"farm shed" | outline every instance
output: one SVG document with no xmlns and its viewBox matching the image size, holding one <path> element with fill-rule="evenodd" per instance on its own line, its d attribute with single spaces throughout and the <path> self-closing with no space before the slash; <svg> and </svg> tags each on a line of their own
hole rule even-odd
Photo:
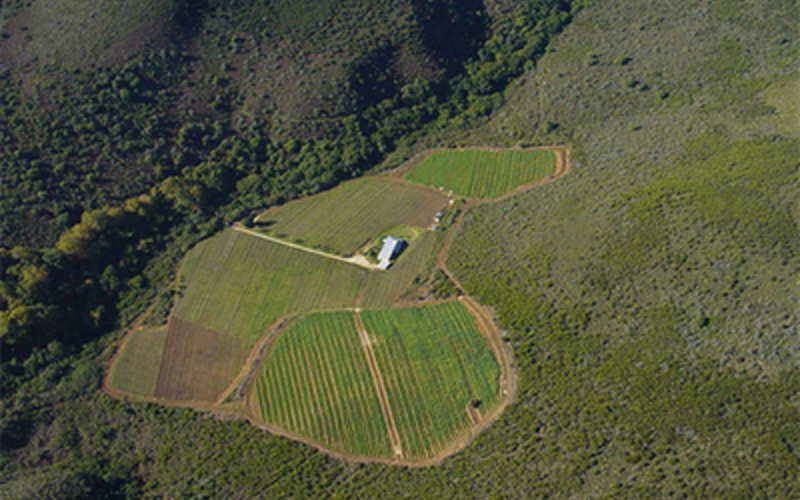
<svg viewBox="0 0 800 500">
<path fill-rule="evenodd" d="M 393 261 L 405 247 L 405 241 L 399 238 L 398 239 L 390 235 L 383 239 L 383 246 L 378 255 L 378 262 L 379 260 L 378 269 L 388 269 Z"/>
</svg>

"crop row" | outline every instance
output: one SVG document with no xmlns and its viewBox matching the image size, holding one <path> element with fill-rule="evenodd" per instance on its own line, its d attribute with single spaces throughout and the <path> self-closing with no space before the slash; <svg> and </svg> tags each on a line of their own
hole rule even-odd
<svg viewBox="0 0 800 500">
<path fill-rule="evenodd" d="M 453 150 L 433 152 L 405 176 L 407 180 L 450 191 L 469 198 L 496 198 L 520 186 L 537 181 L 553 173 L 555 165 L 555 155 L 550 151 L 534 151 L 512 150 L 500 151 L 478 150 Z"/>
<path fill-rule="evenodd" d="M 447 198 L 439 193 L 383 178 L 366 178 L 341 184 L 338 188 L 273 209 L 259 218 L 258 227 L 269 234 L 295 241 L 310 247 L 323 249 L 341 255 L 351 255 L 373 238 L 400 224 L 424 227 L 431 223 L 436 212 L 445 206 Z"/>
<path fill-rule="evenodd" d="M 359 289 L 366 278 L 367 271 L 351 265 L 308 253 L 231 230 L 228 230 L 200 244 L 190 252 L 180 272 L 188 284 L 176 308 L 176 316 L 207 328 L 240 338 L 251 344 L 263 334 L 268 326 L 287 313 L 353 306 Z"/>
<path fill-rule="evenodd" d="M 471 404 L 486 408 L 491 406 L 496 398 L 499 369 L 468 312 L 459 302 L 447 302 L 437 305 L 424 307 L 363 312 L 362 316 L 368 333 L 375 339 L 374 351 L 384 378 L 387 393 L 407 458 L 424 458 L 432 455 L 442 446 L 471 425 L 466 408 Z"/>
<path fill-rule="evenodd" d="M 353 314 L 349 312 L 330 312 L 302 317 L 276 340 L 256 382 L 256 388 L 261 416 L 264 421 L 320 443 L 333 450 L 365 456 L 385 457 L 391 454 L 386 427 L 365 358 L 356 332 Z"/>
</svg>

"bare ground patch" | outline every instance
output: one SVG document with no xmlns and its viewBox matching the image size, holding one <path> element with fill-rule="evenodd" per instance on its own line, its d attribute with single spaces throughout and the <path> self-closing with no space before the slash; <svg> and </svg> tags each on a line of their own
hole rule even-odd
<svg viewBox="0 0 800 500">
<path fill-rule="evenodd" d="M 220 395 L 232 382 L 244 364 L 250 351 L 248 344 L 231 336 L 225 335 L 174 317 L 170 319 L 169 328 L 154 396 L 174 400 L 216 401 Z"/>
</svg>

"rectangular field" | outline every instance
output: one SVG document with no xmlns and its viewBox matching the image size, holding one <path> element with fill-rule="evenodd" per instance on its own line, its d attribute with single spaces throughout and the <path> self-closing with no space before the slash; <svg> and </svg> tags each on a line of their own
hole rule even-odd
<svg viewBox="0 0 800 500">
<path fill-rule="evenodd" d="M 406 184 L 384 177 L 368 177 L 344 183 L 334 189 L 269 210 L 257 220 L 257 229 L 269 235 L 318 249 L 345 256 L 352 255 L 378 235 L 400 224 L 423 227 L 431 225 L 435 213 L 447 205 L 448 197 L 428 189 Z"/>
<path fill-rule="evenodd" d="M 239 339 L 225 335 L 173 317 L 170 321 L 154 396 L 174 400 L 215 401 L 232 382 L 242 367 L 249 353 L 249 344 Z"/>
<path fill-rule="evenodd" d="M 430 457 L 472 425 L 468 410 L 468 405 L 477 405 L 481 412 L 490 409 L 496 402 L 500 369 L 476 326 L 474 319 L 459 301 L 450 301 L 430 306 L 361 312 L 361 316 L 382 374 L 385 388 L 406 459 L 421 459 Z"/>
<path fill-rule="evenodd" d="M 359 290 L 367 276 L 368 271 L 353 265 L 329 259 L 228 229 L 220 234 L 202 242 L 189 252 L 179 274 L 188 284 L 176 306 L 175 316 L 208 329 L 236 337 L 251 345 L 265 332 L 269 326 L 285 314 L 297 311 L 304 312 L 353 306 Z"/>
<path fill-rule="evenodd" d="M 128 393 L 147 397 L 151 397 L 155 395 L 157 380 L 162 356 L 167 336 L 167 330 L 166 326 L 132 332 L 114 361 L 109 373 L 108 383 L 114 389 Z"/>
<path fill-rule="evenodd" d="M 441 150 L 432 152 L 404 176 L 404 180 L 450 191 L 465 198 L 484 199 L 492 199 L 503 195 L 521 186 L 538 181 L 553 173 L 555 168 L 555 156 L 552 151 L 542 150 L 492 150 L 467 149 L 463 150 Z"/>
<path fill-rule="evenodd" d="M 390 457 L 392 452 L 378 398 L 360 342 L 352 311 L 322 313 L 301 317 L 276 339 L 255 381 L 255 405 L 257 413 L 264 422 L 312 440 L 334 451 L 373 457 Z"/>
</svg>

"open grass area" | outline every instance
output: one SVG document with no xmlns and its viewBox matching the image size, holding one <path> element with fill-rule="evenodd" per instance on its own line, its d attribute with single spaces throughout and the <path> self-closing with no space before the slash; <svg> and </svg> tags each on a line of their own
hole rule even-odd
<svg viewBox="0 0 800 500">
<path fill-rule="evenodd" d="M 405 180 L 441 189 L 467 198 L 490 199 L 501 196 L 521 186 L 541 180 L 554 172 L 555 164 L 555 156 L 553 152 L 544 150 L 498 150 L 465 149 L 463 150 L 438 150 L 431 153 L 404 176 Z"/>
<path fill-rule="evenodd" d="M 330 312 L 304 316 L 291 325 L 274 343 L 255 381 L 253 397 L 260 419 L 266 423 L 319 443 L 334 451 L 374 457 L 391 457 L 391 448 L 376 392 L 359 339 L 352 312 Z"/>
<path fill-rule="evenodd" d="M 124 346 L 119 352 L 109 372 L 108 383 L 114 389 L 128 393 L 151 397 L 155 395 L 159 369 L 167 337 L 167 330 L 165 326 L 156 328 L 139 330 L 131 333 Z"/>
<path fill-rule="evenodd" d="M 345 183 L 334 189 L 272 209 L 261 216 L 257 222 L 258 230 L 270 235 L 341 255 L 351 255 L 378 236 L 390 229 L 401 224 L 425 228 L 432 223 L 435 213 L 447 205 L 448 197 L 433 191 L 405 184 L 383 177 L 369 177 Z"/>
<path fill-rule="evenodd" d="M 329 259 L 267 241 L 229 229 L 197 245 L 187 256 L 179 274 L 187 285 L 176 306 L 175 316 L 208 329 L 236 337 L 251 345 L 277 320 L 288 313 L 340 308 L 353 306 L 358 292 L 368 272 L 356 266 Z"/>
<path fill-rule="evenodd" d="M 422 459 L 432 456 L 472 424 L 468 412 L 471 405 L 483 413 L 492 407 L 497 397 L 500 369 L 477 328 L 474 319 L 459 301 L 451 301 L 434 305 L 410 308 L 364 311 L 361 316 L 382 374 L 389 401 L 402 442 L 404 455 L 408 459 Z"/>
</svg>

